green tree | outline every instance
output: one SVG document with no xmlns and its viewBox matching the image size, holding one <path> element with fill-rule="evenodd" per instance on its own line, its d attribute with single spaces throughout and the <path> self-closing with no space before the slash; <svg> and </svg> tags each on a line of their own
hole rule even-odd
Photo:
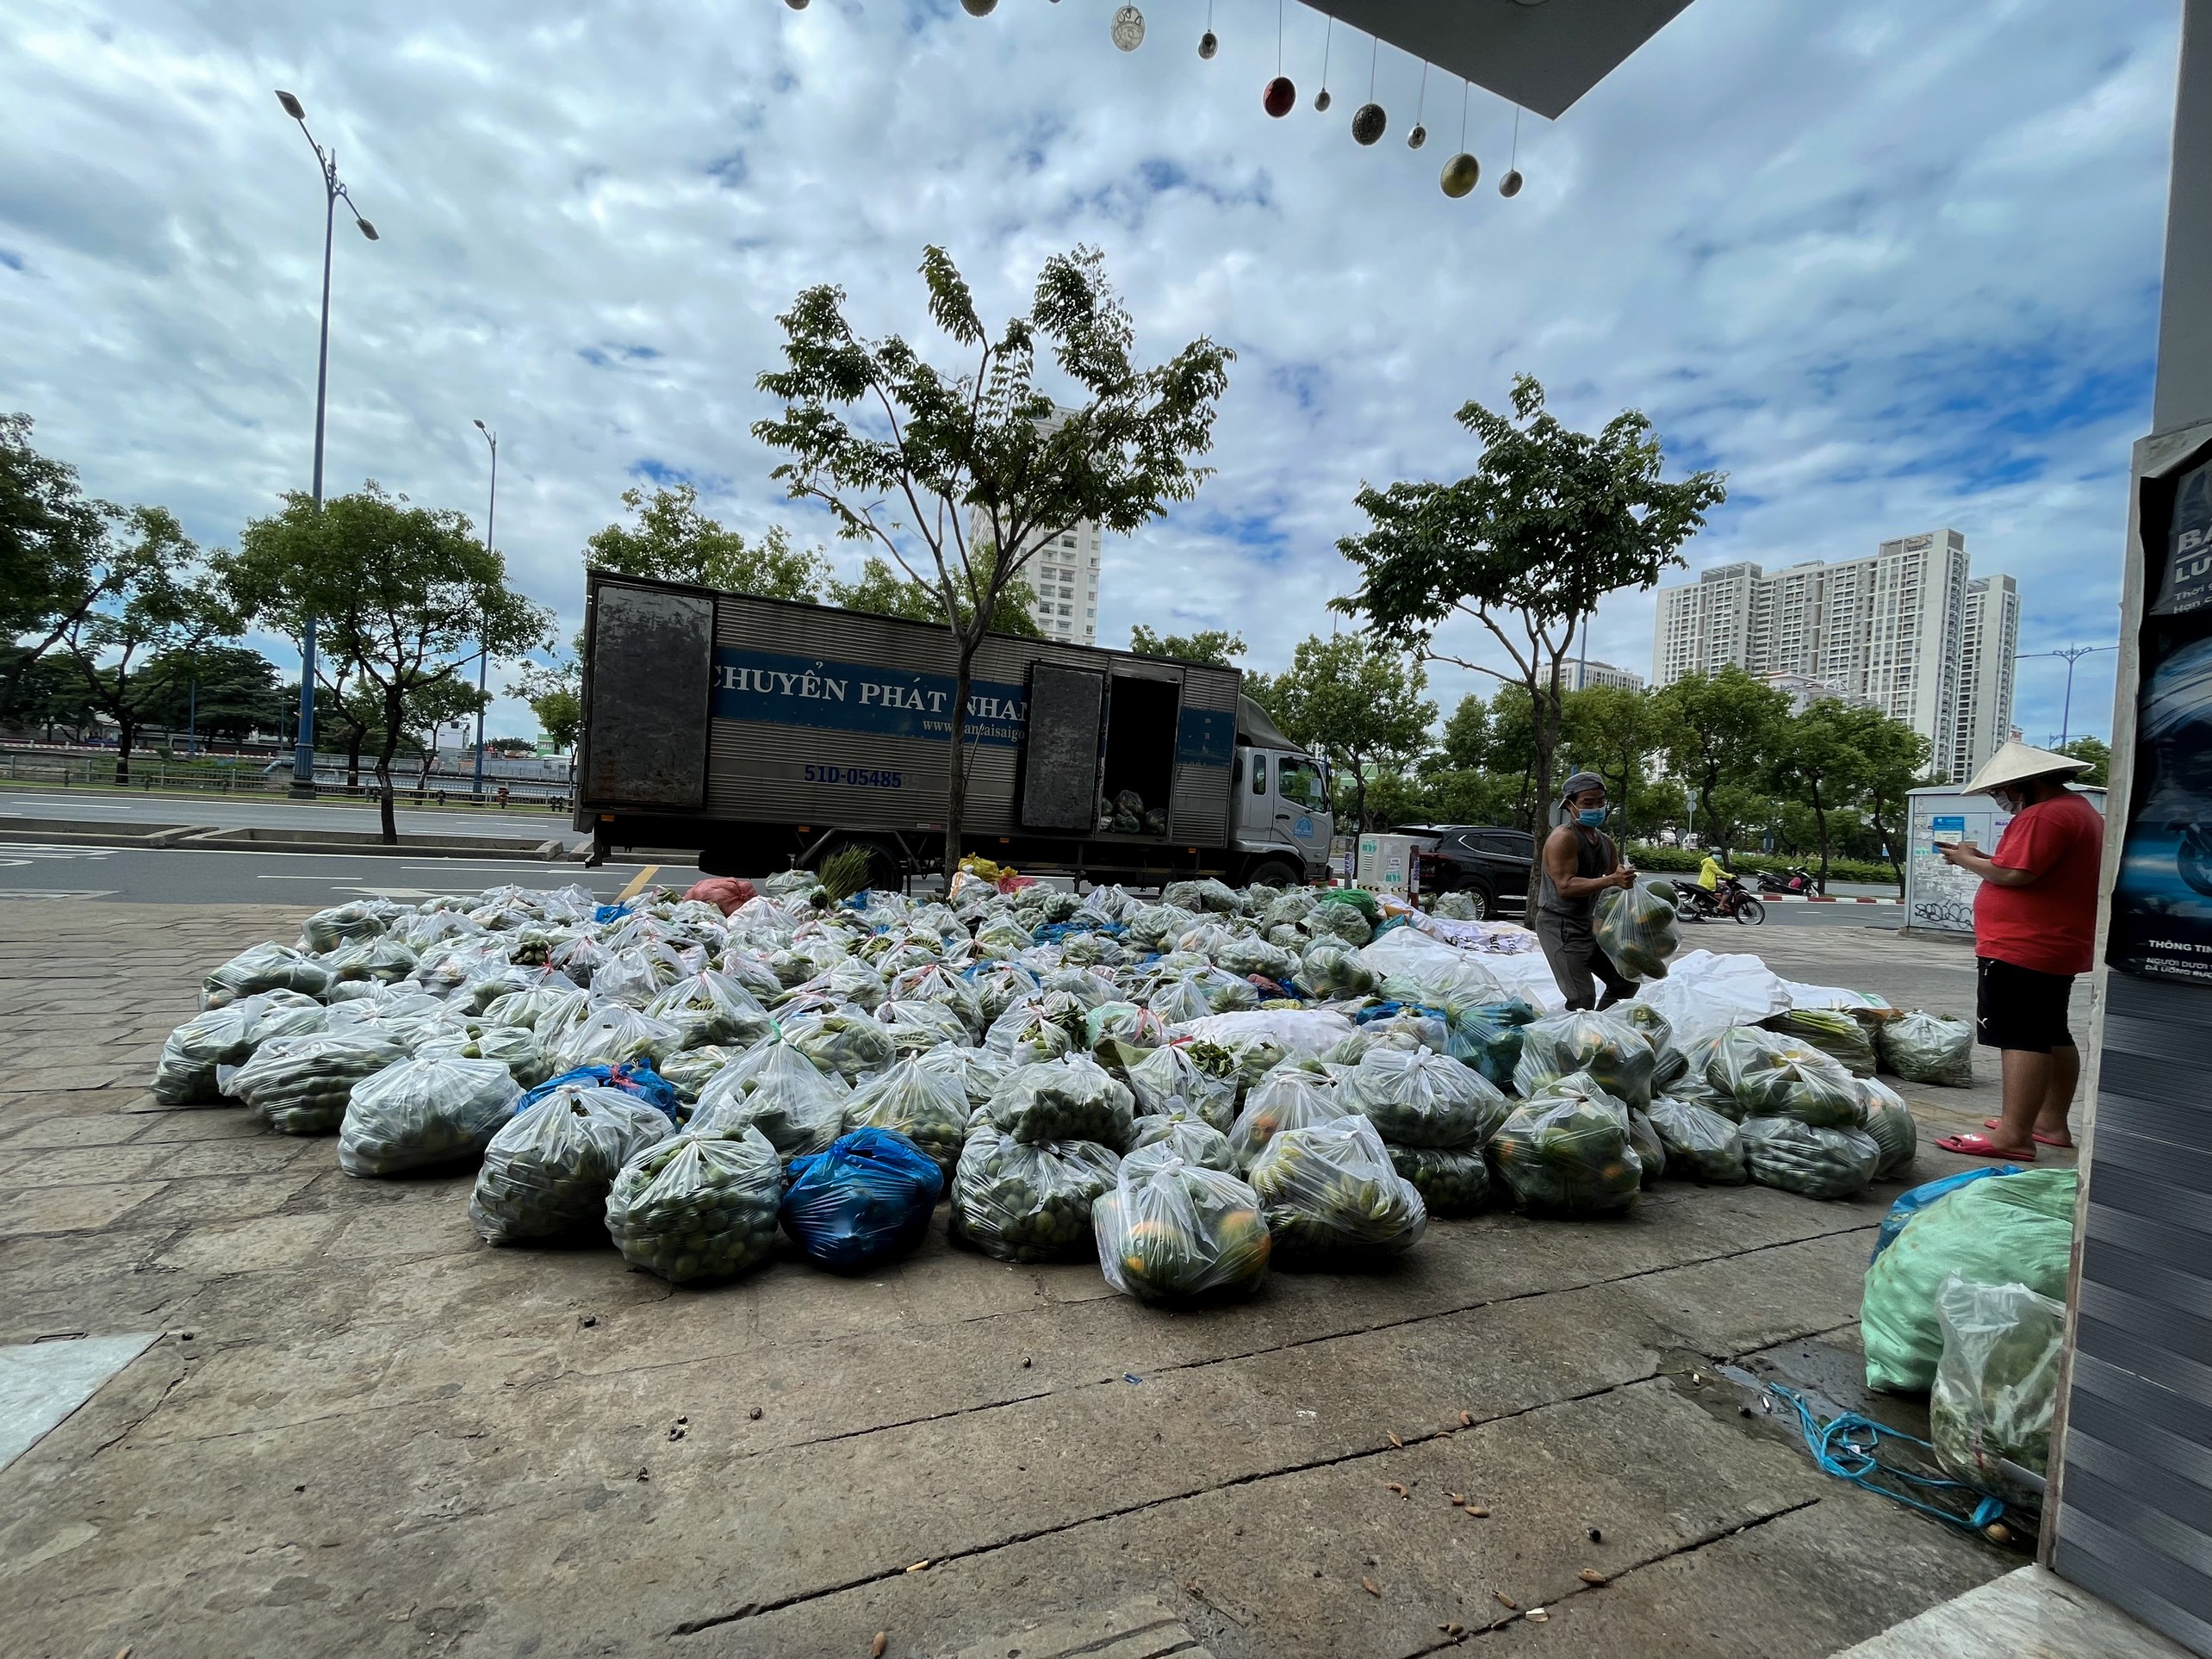
<svg viewBox="0 0 2212 1659">
<path fill-rule="evenodd" d="M 1189 636 L 1159 635 L 1140 624 L 1134 626 L 1128 649 L 1134 654 L 1227 668 L 1233 666 L 1234 659 L 1245 655 L 1248 647 L 1240 635 L 1221 631 L 1203 631 Z"/>
<path fill-rule="evenodd" d="M 109 555 L 110 530 L 122 514 L 115 506 L 83 494 L 74 468 L 39 453 L 30 444 L 34 424 L 28 413 L 0 413 L 0 644 L 9 648 L 0 663 L 0 720 L 14 709 L 26 678 L 95 606 L 111 596 L 122 575 Z M 54 692 L 50 683 L 45 697 L 50 705 Z"/>
<path fill-rule="evenodd" d="M 276 731 L 284 712 L 276 667 L 257 649 L 239 645 L 211 643 L 162 654 L 147 663 L 148 692 L 140 704 L 145 723 L 168 727 L 171 731 L 195 730 L 204 739 L 244 740 L 258 730 Z"/>
<path fill-rule="evenodd" d="M 564 751 L 574 747 L 581 739 L 582 726 L 580 665 L 573 661 L 551 666 L 531 663 L 525 664 L 518 680 L 506 687 L 506 695 L 524 700 L 531 708 L 545 738 Z"/>
<path fill-rule="evenodd" d="M 1463 696 L 1444 724 L 1440 749 L 1437 757 L 1442 769 L 1455 771 L 1482 771 L 1489 767 L 1492 713 L 1483 697 L 1470 693 Z"/>
<path fill-rule="evenodd" d="M 471 719 L 490 700 L 462 674 L 456 674 L 421 684 L 406 699 L 399 748 L 412 751 L 420 763 L 414 791 L 419 802 L 427 792 L 429 779 L 440 752 L 437 738 L 441 729 Z"/>
<path fill-rule="evenodd" d="M 1888 860 L 1901 886 L 1903 880 L 1902 862 L 1906 846 L 1908 792 L 1920 784 L 1929 762 L 1931 747 L 1929 740 L 1899 720 L 1879 710 L 1850 707 L 1840 717 L 1866 764 L 1861 778 L 1860 803 L 1883 856 Z"/>
<path fill-rule="evenodd" d="M 1631 838 L 1633 812 L 1650 760 L 1662 745 L 1660 716 L 1649 691 L 1612 686 L 1594 686 L 1567 693 L 1563 701 L 1563 736 L 1571 766 L 1589 769 L 1606 780 L 1609 798 L 1620 811 L 1619 839 L 1624 844 Z"/>
<path fill-rule="evenodd" d="M 12 714 L 4 724 L 42 732 L 50 742 L 53 728 L 64 728 L 81 743 L 95 712 L 84 678 L 72 658 L 49 653 L 22 667 L 13 676 L 17 690 Z M 15 671 L 14 647 L 0 648 L 0 673 Z"/>
<path fill-rule="evenodd" d="M 1842 803 L 1854 798 L 1865 782 L 1869 762 L 1855 740 L 1864 724 L 1846 705 L 1828 698 L 1811 702 L 1804 711 L 1777 723 L 1768 772 L 1777 789 L 1802 801 L 1811 815 L 1819 863 L 1819 887 L 1824 894 L 1829 877 L 1831 840 L 1829 819 Z"/>
<path fill-rule="evenodd" d="M 772 526 L 755 543 L 699 510 L 696 488 L 687 482 L 656 488 L 650 494 L 633 486 L 620 497 L 635 522 L 610 524 L 587 538 L 583 558 L 587 568 L 783 600 L 817 600 L 830 573 L 829 563 L 818 550 L 797 550 L 783 526 Z"/>
<path fill-rule="evenodd" d="M 2054 752 L 2076 759 L 2092 762 L 2091 769 L 2078 775 L 2071 781 L 2087 786 L 2104 786 L 2108 785 L 2110 762 L 2110 749 L 2106 742 L 2093 736 L 2077 738 L 2060 746 Z"/>
<path fill-rule="evenodd" d="M 289 493 L 280 513 L 249 523 L 224 574 L 239 610 L 288 637 L 296 637 L 307 616 L 320 618 L 330 661 L 351 666 L 360 687 L 379 710 L 376 769 L 383 840 L 396 843 L 392 763 L 405 733 L 419 722 L 417 711 L 472 663 L 480 647 L 494 657 L 512 657 L 550 644 L 550 612 L 508 588 L 503 560 L 477 540 L 465 515 L 413 506 L 370 482 L 361 491 L 316 506 L 304 493 Z"/>
<path fill-rule="evenodd" d="M 1402 481 L 1380 491 L 1364 487 L 1356 498 L 1371 528 L 1338 544 L 1362 577 L 1358 593 L 1331 602 L 1333 609 L 1358 617 L 1385 643 L 1523 687 L 1532 711 L 1532 777 L 1538 798 L 1549 797 L 1562 722 L 1562 666 L 1601 597 L 1620 588 L 1650 589 L 1667 569 L 1684 564 L 1680 550 L 1726 494 L 1721 474 L 1699 470 L 1681 483 L 1663 482 L 1662 445 L 1643 414 L 1624 410 L 1595 435 L 1572 431 L 1546 412 L 1541 384 L 1525 374 L 1514 379 L 1510 416 L 1469 401 L 1457 419 L 1483 446 L 1474 472 L 1451 484 Z M 1448 620 L 1476 620 L 1512 661 L 1513 674 L 1434 648 L 1435 632 Z M 1532 868 L 1529 904 L 1534 907 L 1537 876 Z"/>
<path fill-rule="evenodd" d="M 943 613 L 941 593 L 925 581 L 904 575 L 882 557 L 872 555 L 865 561 L 860 576 L 850 584 L 833 579 L 829 585 L 829 602 L 846 609 L 923 622 L 941 622 Z M 1029 582 L 1017 575 L 1001 584 L 988 631 L 1024 637 L 1043 637 L 1032 612 L 1038 599 Z M 960 593 L 954 593 L 964 628 L 971 620 Z M 977 555 L 981 562 L 989 562 L 991 550 L 985 548 Z"/>
<path fill-rule="evenodd" d="M 960 857 L 971 755 L 964 752 L 973 661 L 1007 589 L 1048 540 L 1087 519 L 1109 531 L 1128 534 L 1194 494 L 1210 470 L 1191 462 L 1207 451 L 1232 352 L 1201 338 L 1162 365 L 1140 370 L 1133 363 L 1133 320 L 1104 276 L 1101 255 L 1085 247 L 1048 259 L 1036 281 L 1031 308 L 992 337 L 978 314 L 970 289 L 942 248 L 929 247 L 921 265 L 932 322 L 972 357 L 966 372 L 941 372 L 901 337 L 863 338 L 845 318 L 843 291 L 826 284 L 805 290 L 780 319 L 786 368 L 761 375 L 758 386 L 786 405 L 780 416 L 756 423 L 754 436 L 792 457 L 774 471 L 794 496 L 818 499 L 830 507 L 844 537 L 871 541 L 907 579 L 923 583 L 937 598 L 935 618 L 951 631 L 954 657 L 944 861 L 948 873 Z M 1035 383 L 1036 357 L 1043 344 L 1079 401 L 1065 409 Z"/>
<path fill-rule="evenodd" d="M 1759 681 L 1737 665 L 1729 663 L 1712 675 L 1692 673 L 1655 693 L 1653 701 L 1669 769 L 1694 793 L 1698 807 L 1696 828 L 1706 845 L 1729 850 L 1741 822 L 1743 790 L 1767 771 L 1774 732 L 1789 716 L 1788 695 Z M 1730 803 L 1722 803 L 1718 794 L 1724 783 L 1739 792 Z"/>
<path fill-rule="evenodd" d="M 1423 698 L 1427 680 L 1419 662 L 1360 633 L 1310 637 L 1297 647 L 1290 668 L 1279 676 L 1248 676 L 1245 690 L 1264 707 L 1287 736 L 1327 758 L 1352 791 L 1355 829 L 1363 833 L 1370 825 L 1366 788 L 1370 776 L 1400 770 L 1427 748 L 1437 705 Z"/>
<path fill-rule="evenodd" d="M 59 642 L 78 667 L 90 705 L 117 725 L 116 784 L 128 783 L 131 751 L 149 706 L 172 689 L 170 681 L 178 666 L 208 642 L 238 632 L 239 623 L 217 589 L 200 550 L 166 509 L 140 506 L 128 510 L 103 547 L 94 599 L 59 628 Z"/>
<path fill-rule="evenodd" d="M 1434 816 L 1435 793 L 1420 776 L 1399 770 L 1379 772 L 1365 782 L 1365 807 L 1371 823 L 1380 829 L 1441 821 Z M 1357 800 L 1349 804 L 1357 811 Z"/>
</svg>

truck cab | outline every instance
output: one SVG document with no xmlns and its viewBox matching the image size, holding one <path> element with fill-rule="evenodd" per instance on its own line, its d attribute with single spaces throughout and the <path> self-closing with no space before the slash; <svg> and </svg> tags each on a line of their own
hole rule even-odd
<svg viewBox="0 0 2212 1659">
<path fill-rule="evenodd" d="M 1290 741 L 1252 699 L 1240 697 L 1235 755 L 1232 770 L 1232 832 L 1237 848 L 1254 867 L 1271 854 L 1288 854 L 1297 861 L 1305 880 L 1318 879 L 1324 872 L 1334 830 L 1328 794 L 1327 766 Z"/>
</svg>

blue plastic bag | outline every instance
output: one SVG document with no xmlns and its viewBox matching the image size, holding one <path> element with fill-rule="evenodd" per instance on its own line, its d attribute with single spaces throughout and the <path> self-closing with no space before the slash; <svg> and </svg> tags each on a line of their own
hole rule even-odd
<svg viewBox="0 0 2212 1659">
<path fill-rule="evenodd" d="M 563 1072 L 526 1092 L 514 1110 L 518 1115 L 564 1084 L 577 1084 L 610 1087 L 634 1096 L 667 1114 L 673 1122 L 679 1118 L 681 1101 L 674 1085 L 657 1073 L 648 1059 L 617 1065 L 591 1065 Z"/>
<path fill-rule="evenodd" d="M 841 1136 L 824 1152 L 793 1159 L 787 1171 L 779 1221 L 804 1254 L 823 1265 L 842 1269 L 857 1268 L 910 1246 L 923 1237 L 944 1184 L 936 1162 L 904 1134 L 870 1127 Z"/>
<path fill-rule="evenodd" d="M 1973 1182 L 1995 1176 L 2021 1174 L 2021 1166 L 2008 1164 L 1969 1169 L 1909 1190 L 1895 1200 L 1880 1228 L 1871 1260 L 1878 1258 L 1915 1216 L 1929 1206 Z"/>
<path fill-rule="evenodd" d="M 625 904 L 617 903 L 595 906 L 593 918 L 595 923 L 603 924 L 621 919 L 631 914 L 631 907 Z"/>
</svg>

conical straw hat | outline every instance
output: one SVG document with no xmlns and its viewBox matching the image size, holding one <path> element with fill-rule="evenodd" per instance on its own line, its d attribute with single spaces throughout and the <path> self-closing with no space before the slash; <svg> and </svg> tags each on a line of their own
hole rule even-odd
<svg viewBox="0 0 2212 1659">
<path fill-rule="evenodd" d="M 1983 793 L 2002 786 L 2019 783 L 2032 779 L 2057 775 L 2069 777 L 2091 769 L 2094 763 L 2010 740 L 2002 746 L 1979 770 L 1964 792 L 1967 793 Z"/>
</svg>

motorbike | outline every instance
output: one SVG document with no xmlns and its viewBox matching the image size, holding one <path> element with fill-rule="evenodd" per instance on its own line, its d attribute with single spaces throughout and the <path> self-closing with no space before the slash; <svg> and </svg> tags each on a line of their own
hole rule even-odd
<svg viewBox="0 0 2212 1659">
<path fill-rule="evenodd" d="M 1761 872 L 1756 878 L 1760 892 L 1795 895 L 1811 895 L 1818 891 L 1817 879 L 1806 867 L 1798 867 L 1781 873 Z"/>
<path fill-rule="evenodd" d="M 1731 919 L 1741 925 L 1761 925 L 1766 919 L 1765 905 L 1746 888 L 1739 879 L 1730 876 L 1723 879 L 1716 891 L 1709 891 L 1694 882 L 1677 880 L 1672 884 L 1675 893 L 1677 915 L 1682 919 L 1694 921 Z"/>
</svg>

